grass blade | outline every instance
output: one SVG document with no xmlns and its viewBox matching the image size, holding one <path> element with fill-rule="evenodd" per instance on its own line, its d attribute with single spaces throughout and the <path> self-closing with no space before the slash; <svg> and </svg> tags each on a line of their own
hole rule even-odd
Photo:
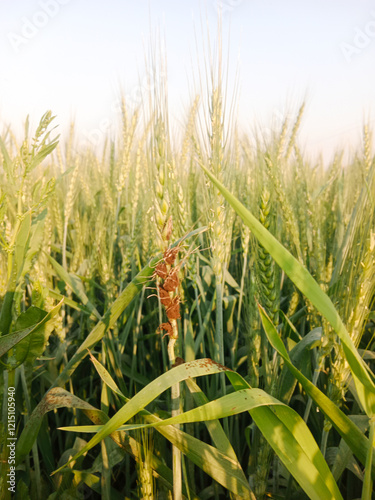
<svg viewBox="0 0 375 500">
<path fill-rule="evenodd" d="M 72 290 L 82 302 L 83 305 L 99 320 L 102 318 L 94 306 L 90 301 L 86 295 L 84 286 L 82 282 L 79 277 L 71 273 L 68 273 L 54 258 L 49 255 L 47 255 L 48 258 L 55 270 L 57 274 Z"/>
<path fill-rule="evenodd" d="M 338 499 L 342 498 L 339 490 L 330 470 L 311 433 L 305 422 L 294 410 L 283 404 L 270 407 L 264 406 L 256 407 L 250 410 L 250 414 L 265 438 L 288 470 L 308 495 L 317 500 L 324 498 Z M 249 384 L 236 372 L 229 371 L 225 373 L 236 391 L 250 388 Z"/>
<path fill-rule="evenodd" d="M 345 355 L 350 367 L 360 401 L 369 417 L 375 416 L 375 385 L 367 367 L 360 356 L 331 300 L 323 291 L 311 275 L 289 251 L 249 212 L 214 176 L 208 169 L 201 165 L 201 167 L 212 182 L 216 186 L 236 212 L 250 229 L 258 240 L 299 289 L 329 322 L 341 340 Z"/>
<path fill-rule="evenodd" d="M 157 427 L 182 423 L 188 423 L 219 419 L 231 416 L 249 410 L 256 422 L 262 421 L 260 428 L 287 468 L 311 498 L 321 499 L 341 498 L 338 488 L 325 460 L 305 423 L 295 411 L 261 390 L 248 388 L 240 390 L 172 418 L 146 425 L 141 424 L 120 426 L 118 430 L 132 430 L 144 427 Z M 97 426 L 79 426 L 62 428 L 67 431 L 84 432 L 101 432 Z"/>
<path fill-rule="evenodd" d="M 259 306 L 260 313 L 262 322 L 269 341 L 273 347 L 284 360 L 290 370 L 295 377 L 301 384 L 309 395 L 324 413 L 350 447 L 353 452 L 364 465 L 366 464 L 366 459 L 368 451 L 370 447 L 369 441 L 356 425 L 326 396 L 291 363 L 289 356 L 283 343 L 279 337 L 277 332 L 274 326 L 263 309 Z M 375 474 L 375 468 L 373 467 L 372 473 Z"/>
<path fill-rule="evenodd" d="M 190 377 L 194 377 L 224 372 L 228 369 L 210 359 L 201 359 L 189 363 L 185 363 L 170 370 L 151 382 L 118 411 L 110 420 L 90 441 L 82 450 L 69 461 L 69 463 L 76 460 L 77 458 L 97 444 L 103 439 L 117 429 L 151 402 L 159 395 L 168 389 L 173 385 Z M 64 466 L 54 472 L 56 472 L 66 466 Z"/>
<path fill-rule="evenodd" d="M 62 305 L 63 301 L 62 299 L 40 322 L 34 325 L 16 332 L 7 335 L 0 338 L 0 357 L 2 356 L 22 340 L 28 337 L 28 336 L 37 332 L 42 328 L 58 313 Z"/>
</svg>

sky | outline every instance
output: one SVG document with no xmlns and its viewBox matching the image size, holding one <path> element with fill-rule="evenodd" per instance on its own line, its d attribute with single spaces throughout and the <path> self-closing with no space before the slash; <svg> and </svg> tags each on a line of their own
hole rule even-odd
<svg viewBox="0 0 375 500">
<path fill-rule="evenodd" d="M 197 67 L 207 53 L 207 32 L 214 47 L 217 42 L 218 9 L 222 12 L 222 42 L 229 82 L 228 96 L 233 93 L 234 76 L 238 71 L 238 122 L 242 131 L 252 134 L 256 125 L 265 135 L 270 128 L 280 126 L 288 113 L 292 120 L 303 101 L 307 103 L 300 133 L 300 144 L 310 154 L 322 153 L 325 160 L 329 161 L 337 148 L 353 149 L 360 145 L 364 122 L 374 126 L 375 81 L 375 2 L 362 0 L 282 0 L 10 0 L 0 0 L 0 133 L 9 125 L 20 135 L 27 114 L 34 128 L 44 112 L 51 109 L 60 133 L 65 136 L 73 119 L 79 139 L 96 145 L 119 125 L 119 100 L 122 91 L 129 103 L 136 103 L 147 95 L 149 70 L 145 65 L 145 55 L 155 48 L 159 32 L 165 47 L 171 122 L 177 134 L 196 92 L 201 92 L 197 80 Z"/>
</svg>

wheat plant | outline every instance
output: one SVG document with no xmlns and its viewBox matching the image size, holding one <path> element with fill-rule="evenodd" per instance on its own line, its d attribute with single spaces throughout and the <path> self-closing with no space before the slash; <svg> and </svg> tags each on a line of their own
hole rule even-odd
<svg viewBox="0 0 375 500">
<path fill-rule="evenodd" d="M 374 444 L 375 225 L 375 165 L 369 126 L 363 128 L 363 147 L 348 159 L 338 150 L 329 164 L 311 163 L 297 140 L 304 105 L 268 137 L 247 134 L 237 128 L 220 51 L 208 57 L 199 95 L 193 97 L 180 135 L 171 130 L 163 62 L 150 65 L 155 81 L 141 105 L 133 109 L 124 99 L 117 138 L 105 142 L 101 152 L 80 144 L 73 124 L 67 141 L 54 136 L 55 117 L 48 111 L 32 133 L 27 119 L 21 142 L 7 128 L 0 138 L 0 250 L 1 462 L 0 489 L 3 500 L 12 498 L 8 485 L 10 459 L 7 397 L 14 387 L 15 413 L 17 498 L 171 498 L 178 499 L 264 498 L 372 499 Z"/>
</svg>

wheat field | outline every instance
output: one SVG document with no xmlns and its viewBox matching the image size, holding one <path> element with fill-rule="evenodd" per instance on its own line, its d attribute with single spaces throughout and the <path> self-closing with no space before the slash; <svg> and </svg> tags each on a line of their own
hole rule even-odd
<svg viewBox="0 0 375 500">
<path fill-rule="evenodd" d="M 36 130 L 29 130 L 28 121 L 21 142 L 8 127 L 0 140 L 0 331 L 2 427 L 1 498 L 13 498 L 32 499 L 153 499 L 267 498 L 280 499 L 373 499 L 375 410 L 374 359 L 375 307 L 375 168 L 370 127 L 363 126 L 363 147 L 346 160 L 340 150 L 329 164 L 312 163 L 297 144 L 304 107 L 266 136 L 245 134 L 225 115 L 226 99 L 220 77 L 213 77 L 206 98 L 193 99 L 180 139 L 171 131 L 163 85 L 153 88 L 148 102 L 135 109 L 122 102 L 122 125 L 115 140 L 108 139 L 100 151 L 77 142 L 74 124 L 67 140 L 58 139 L 54 126 L 59 120 L 47 111 Z"/>
</svg>

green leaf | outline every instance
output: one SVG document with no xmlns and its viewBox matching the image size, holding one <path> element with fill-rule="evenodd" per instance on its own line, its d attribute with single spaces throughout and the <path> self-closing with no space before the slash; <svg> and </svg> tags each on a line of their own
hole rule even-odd
<svg viewBox="0 0 375 500">
<path fill-rule="evenodd" d="M 374 455 L 373 451 L 375 447 L 375 419 L 371 419 L 370 423 L 370 427 L 369 438 L 370 446 L 367 452 L 366 462 L 365 469 L 365 474 L 363 487 L 361 500 L 371 500 L 372 496 L 373 488 L 373 482 L 372 478 L 371 471 L 373 464 L 373 459 Z"/>
<path fill-rule="evenodd" d="M 318 500 L 327 499 L 342 499 L 339 489 L 325 460 L 309 430 L 305 423 L 298 414 L 290 412 L 290 408 L 286 406 L 272 408 L 278 421 L 269 413 L 262 412 L 259 416 L 252 412 L 252 417 L 262 433 L 286 467 L 310 498 Z"/>
<path fill-rule="evenodd" d="M 67 463 L 74 461 L 106 437 L 117 430 L 119 426 L 131 418 L 160 394 L 178 382 L 186 379 L 209 374 L 222 372 L 228 369 L 208 359 L 204 359 L 183 364 L 165 373 L 149 384 L 136 395 L 103 426 L 84 448 Z M 239 463 L 213 447 L 173 427 L 160 431 L 164 435 L 190 459 L 221 484 L 231 491 L 245 498 L 249 496 L 249 486 Z M 61 470 L 64 466 L 59 468 L 55 473 Z"/>
<path fill-rule="evenodd" d="M 201 359 L 180 365 L 163 374 L 151 382 L 120 409 L 110 420 L 90 441 L 82 452 L 71 459 L 69 463 L 76 460 L 82 453 L 89 450 L 107 436 L 117 429 L 151 402 L 159 395 L 176 384 L 190 377 L 196 377 L 209 374 L 220 373 L 228 369 L 209 359 Z"/>
<path fill-rule="evenodd" d="M 296 412 L 260 389 L 253 389 L 247 388 L 232 393 L 177 416 L 161 421 L 146 425 L 122 425 L 117 429 L 127 431 L 144 427 L 155 427 L 211 420 L 228 417 L 249 410 L 257 423 L 262 422 L 260 427 L 265 436 L 288 469 L 311 498 L 321 499 L 341 498 L 338 488 L 326 463 L 315 441 L 305 423 Z M 85 432 L 101 432 L 101 428 L 97 426 L 80 426 L 63 428 L 68 431 Z M 224 486 L 228 489 L 228 484 L 221 482 Z M 197 444 L 198 448 L 202 445 Z"/>
<path fill-rule="evenodd" d="M 296 258 L 291 255 L 283 246 L 240 202 L 237 198 L 232 195 L 215 177 L 208 169 L 201 164 L 202 169 L 249 228 L 262 245 L 285 272 L 297 287 L 329 322 L 339 337 L 355 383 L 359 399 L 369 417 L 375 415 L 375 385 L 367 367 L 358 353 L 344 325 L 331 300 L 323 291 L 315 280 Z"/>
<path fill-rule="evenodd" d="M 28 168 L 29 171 L 31 171 L 35 168 L 51 153 L 52 153 L 58 144 L 58 135 L 50 144 L 46 145 L 35 155 L 30 164 Z"/>
<path fill-rule="evenodd" d="M 15 243 L 14 258 L 14 265 L 16 269 L 16 279 L 18 280 L 21 275 L 23 268 L 25 256 L 28 249 L 28 242 L 30 234 L 31 224 L 31 212 L 27 212 L 24 217 L 20 225 L 19 231 L 16 237 Z"/>
<path fill-rule="evenodd" d="M 7 335 L 0 338 L 0 357 L 2 356 L 22 340 L 26 338 L 29 335 L 34 334 L 44 327 L 59 311 L 63 302 L 62 301 L 56 306 L 37 324 L 29 327 L 20 331 L 15 332 Z"/>
<path fill-rule="evenodd" d="M 118 318 L 131 301 L 147 281 L 154 271 L 154 267 L 161 257 L 157 257 L 137 275 L 134 279 L 125 289 L 108 310 L 102 320 L 96 325 L 59 375 L 55 381 L 51 388 L 62 386 L 69 380 L 72 374 L 80 363 L 88 353 L 88 349 L 92 349 L 103 337 L 108 329 L 113 327 Z M 30 451 L 39 431 L 43 415 L 41 411 L 44 406 L 49 393 L 48 391 L 34 410 L 31 416 L 34 424 L 23 431 L 18 442 L 20 456 L 26 456 Z M 27 431 L 28 436 L 24 436 Z M 17 342 L 23 338 L 22 336 Z"/>
<path fill-rule="evenodd" d="M 250 414 L 260 431 L 288 470 L 308 495 L 311 498 L 318 500 L 325 498 L 338 499 L 342 498 L 332 474 L 307 425 L 297 413 L 286 405 L 281 404 L 270 407 L 256 407 L 250 410 Z M 229 371 L 225 373 L 236 391 L 249 388 L 249 384 L 236 372 Z"/>
<path fill-rule="evenodd" d="M 128 398 L 122 393 L 113 379 L 109 373 L 103 365 L 92 355 L 90 351 L 89 350 L 90 359 L 93 363 L 96 370 L 100 377 L 107 386 L 116 394 L 123 400 L 128 400 Z"/>
<path fill-rule="evenodd" d="M 10 329 L 12 320 L 12 309 L 17 287 L 17 282 L 21 274 L 24 262 L 24 259 L 27 248 L 31 224 L 31 212 L 26 213 L 21 221 L 17 221 L 14 237 L 14 250 L 10 260 L 11 264 L 10 276 L 7 284 L 7 288 L 2 307 L 0 317 L 0 335 L 7 335 Z"/>
<path fill-rule="evenodd" d="M 54 258 L 49 255 L 47 255 L 48 258 L 61 280 L 63 280 L 73 291 L 79 298 L 82 301 L 83 305 L 87 307 L 91 313 L 95 315 L 97 319 L 101 319 L 100 315 L 93 304 L 92 304 L 86 295 L 84 286 L 82 282 L 78 276 L 72 273 L 68 273 Z"/>
<path fill-rule="evenodd" d="M 183 453 L 185 454 L 187 458 L 209 475 L 216 481 L 235 494 L 245 499 L 250 498 L 254 498 L 250 492 L 248 483 L 238 461 L 227 456 L 226 454 L 188 434 L 170 425 L 162 425 L 156 428 L 159 432 Z M 144 416 L 145 421 L 156 423 L 161 423 L 164 421 L 153 415 Z M 90 429 L 91 425 L 86 427 Z M 144 426 L 140 423 L 140 427 Z"/>
<path fill-rule="evenodd" d="M 13 166 L 13 163 L 9 155 L 4 142 L 0 136 L 0 147 L 2 154 L 3 158 L 3 162 L 2 164 L 4 169 L 7 176 L 8 181 L 12 183 L 14 186 L 14 179 L 12 170 Z"/>
<path fill-rule="evenodd" d="M 218 450 L 224 453 L 231 458 L 238 460 L 234 450 L 231 444 L 220 423 L 218 419 L 212 420 L 205 420 L 205 424 L 214 444 Z M 207 397 L 193 379 L 187 379 L 185 382 L 189 390 L 193 397 L 194 401 L 197 406 L 201 406 L 210 402 Z"/>
<path fill-rule="evenodd" d="M 269 341 L 272 346 L 284 360 L 290 370 L 294 376 L 301 384 L 307 393 L 314 401 L 348 444 L 353 452 L 361 462 L 365 466 L 367 453 L 370 448 L 369 441 L 356 425 L 326 396 L 292 364 L 285 347 L 278 334 L 276 329 L 262 307 L 258 305 L 265 332 Z M 374 466 L 371 473 L 375 474 Z"/>
<path fill-rule="evenodd" d="M 238 460 L 230 442 L 222 428 L 220 422 L 216 420 L 207 421 L 206 419 L 205 423 L 210 434 L 218 450 L 238 463 Z M 104 366 L 90 353 L 90 358 L 94 365 L 100 377 L 107 386 L 122 399 L 126 401 L 130 400 L 124 396 Z M 203 405 L 209 402 L 207 398 L 196 383 L 190 377 L 185 381 L 193 395 L 194 399 L 198 405 Z M 84 428 L 76 427 L 70 427 L 69 430 L 74 431 L 90 432 L 94 432 L 92 429 L 95 428 L 97 432 L 100 428 L 97 426 L 83 426 Z M 155 425 L 153 424 L 141 424 L 133 426 L 121 426 L 127 429 L 134 429 L 140 427 L 147 427 Z M 139 414 L 143 416 L 150 416 L 150 413 L 146 411 L 140 411 Z M 190 452 L 185 450 L 188 457 Z M 61 428 L 61 430 L 67 430 L 67 428 Z M 162 425 L 163 421 L 159 420 Z"/>
<path fill-rule="evenodd" d="M 88 349 L 91 349 L 103 338 L 107 331 L 113 327 L 120 316 L 126 308 L 147 282 L 148 283 L 154 271 L 155 267 L 160 260 L 160 255 L 157 255 L 148 265 L 143 268 L 127 286 L 93 329 L 62 371 L 57 378 L 51 388 L 61 386 L 65 384 L 88 353 Z M 29 434 L 28 439 L 23 441 L 31 448 L 23 447 L 22 451 L 23 455 L 27 455 L 31 449 L 32 445 L 36 438 L 41 424 L 40 409 L 44 405 L 45 399 L 48 394 L 48 391 L 34 410 L 32 415 L 36 414 L 35 425 L 31 428 L 27 430 Z M 206 228 L 198 228 L 176 242 L 174 246 L 179 244 L 182 240 L 196 235 L 202 232 Z M 25 432 L 25 429 L 21 435 Z"/>
<path fill-rule="evenodd" d="M 96 370 L 100 377 L 107 386 L 122 399 L 126 401 L 130 400 L 122 393 L 113 379 L 109 373 L 103 365 L 90 353 L 90 358 L 94 365 Z M 167 466 L 163 465 L 161 461 L 152 454 L 151 457 L 151 467 L 156 470 L 158 474 L 169 489 L 173 489 L 173 479 L 172 472 Z M 138 413 L 141 415 L 146 416 L 146 418 L 154 418 L 154 416 L 146 410 L 143 410 Z M 184 494 L 186 494 L 185 487 L 184 485 L 183 488 Z M 109 420 L 108 416 L 105 422 Z M 111 434 L 112 439 L 114 434 Z M 190 379 L 189 382 L 193 382 Z M 129 437 L 127 434 L 127 440 Z M 194 499 L 196 497 L 193 495 Z M 138 454 L 138 448 L 137 451 Z"/>
<path fill-rule="evenodd" d="M 293 348 L 290 352 L 290 356 L 291 360 L 296 367 L 299 368 L 307 365 L 307 356 L 309 356 L 309 350 L 319 345 L 321 341 L 321 328 L 316 328 L 303 337 Z M 297 382 L 297 380 L 288 368 L 287 366 L 284 366 L 280 375 L 280 383 L 279 396 L 284 403 L 289 402 Z"/>
<path fill-rule="evenodd" d="M 51 330 L 47 328 L 48 321 L 43 324 L 43 327 L 38 328 L 33 334 L 28 336 L 17 344 L 15 348 L 15 356 L 18 364 L 25 362 L 32 362 L 38 356 L 42 355 Z M 40 323 L 47 314 L 47 312 L 33 305 L 18 317 L 14 327 L 17 331 L 22 330 Z"/>
<path fill-rule="evenodd" d="M 339 446 L 335 450 L 334 459 L 332 462 L 332 468 L 331 466 L 332 473 L 336 481 L 338 481 L 344 471 L 346 467 L 350 468 L 353 464 L 357 464 L 356 460 L 353 456 L 353 452 L 343 438 L 341 438 Z M 350 415 L 349 417 L 358 427 L 364 434 L 368 428 L 369 418 L 365 415 Z M 362 479 L 363 482 L 363 476 Z"/>
<path fill-rule="evenodd" d="M 34 442 L 34 436 L 33 429 L 37 426 L 39 431 L 40 421 L 44 416 L 48 412 L 58 408 L 66 408 L 64 407 L 81 409 L 93 422 L 101 422 L 103 419 L 105 414 L 88 403 L 82 400 L 76 396 L 61 388 L 55 388 L 50 390 L 44 398 L 43 405 L 38 405 L 30 417 L 20 437 L 17 442 L 16 449 L 16 457 L 17 463 L 21 463 L 32 446 Z"/>
<path fill-rule="evenodd" d="M 45 209 L 33 220 L 30 229 L 30 236 L 28 244 L 26 253 L 25 253 L 21 276 L 25 276 L 30 270 L 32 266 L 34 260 L 36 256 L 39 252 L 41 248 L 43 243 L 44 233 L 43 234 L 45 220 L 47 215 L 47 209 Z"/>
<path fill-rule="evenodd" d="M 136 429 L 169 425 L 192 423 L 210 421 L 228 417 L 262 406 L 279 405 L 284 404 L 260 389 L 252 389 L 248 388 L 237 391 L 202 405 L 196 408 L 173 417 L 150 424 L 132 424 L 119 426 L 116 430 L 123 430 L 127 431 Z M 62 430 L 77 432 L 98 432 L 103 429 L 99 426 L 71 426 L 59 428 Z"/>
<path fill-rule="evenodd" d="M 96 318 L 95 317 L 86 307 L 81 304 L 79 304 L 75 301 L 61 294 L 55 290 L 49 289 L 47 289 L 47 292 L 48 296 L 54 298 L 52 299 L 60 300 L 64 299 L 64 304 L 78 311 L 80 311 L 90 316 L 90 314 L 92 318 Z M 35 281 L 34 284 L 35 286 Z"/>
<path fill-rule="evenodd" d="M 209 474 L 220 482 L 225 483 L 237 494 L 242 494 L 243 498 L 247 498 L 248 485 L 242 471 L 235 462 L 205 443 L 197 450 L 196 443 L 201 443 L 197 439 L 173 427 L 159 431 L 183 451 L 188 457 Z M 25 456 L 22 451 L 31 446 L 32 433 L 31 431 L 35 425 L 39 425 L 38 421 L 48 412 L 62 407 L 81 409 L 92 422 L 106 424 L 110 418 L 103 412 L 65 390 L 61 388 L 52 388 L 44 399 L 44 404 L 37 407 L 37 411 L 34 411 L 18 441 L 16 451 L 17 463 L 23 462 Z M 140 459 L 139 452 L 140 446 L 134 438 L 122 432 L 116 431 L 110 435 L 116 444 L 138 459 Z M 150 465 L 166 486 L 172 489 L 172 471 L 159 459 L 151 452 L 150 459 Z M 161 421 L 156 416 L 150 415 L 145 417 L 155 421 Z M 212 455 L 211 462 L 206 463 L 209 455 Z M 79 455 L 85 454 L 85 450 L 81 448 Z M 182 492 L 187 495 L 185 485 Z M 193 493 L 192 498 L 197 498 Z"/>
</svg>

